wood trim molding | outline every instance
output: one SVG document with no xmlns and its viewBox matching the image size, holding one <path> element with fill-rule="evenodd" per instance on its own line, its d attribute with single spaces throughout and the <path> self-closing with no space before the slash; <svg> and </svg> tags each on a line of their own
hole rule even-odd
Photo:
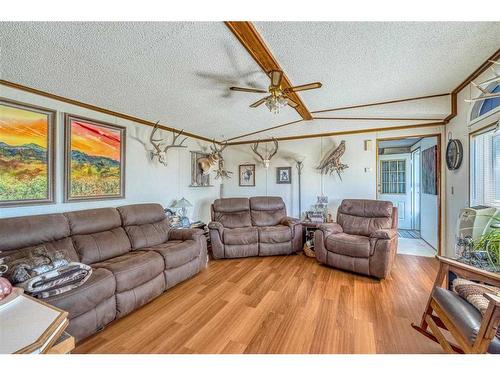
<svg viewBox="0 0 500 375">
<path fill-rule="evenodd" d="M 439 121 L 437 122 L 433 122 L 417 124 L 388 127 L 369 128 L 365 129 L 321 133 L 309 134 L 294 136 L 279 137 L 275 138 L 276 140 L 281 141 L 286 141 L 302 139 L 335 136 L 357 134 L 376 132 L 402 130 L 407 129 L 418 128 L 433 127 L 438 126 L 445 125 L 445 121 Z M 234 142 L 229 142 L 228 145 L 238 145 L 255 143 L 258 140 L 250 140 Z M 274 139 L 271 138 L 265 139 L 259 139 L 258 142 L 270 142 Z"/>
<path fill-rule="evenodd" d="M 492 55 L 481 65 L 473 72 L 461 83 L 451 92 L 457 94 L 469 84 L 476 78 L 485 71 L 493 64 L 490 60 L 496 61 L 496 60 L 500 59 L 500 48 Z"/>
<path fill-rule="evenodd" d="M 153 127 L 156 123 L 126 114 L 110 110 L 90 104 L 82 102 L 62 96 L 54 94 L 12 82 L 0 79 L 0 85 L 2 85 L 38 95 L 84 108 L 109 115 L 117 117 L 143 125 Z M 195 134 L 194 133 L 184 132 L 183 135 L 193 138 L 209 142 L 212 142 L 212 139 Z M 178 132 L 181 130 L 168 126 L 159 124 L 158 128 L 168 131 L 173 131 Z"/>
<path fill-rule="evenodd" d="M 237 139 L 243 138 L 248 136 L 257 134 L 265 131 L 277 129 L 283 127 L 301 122 L 305 120 L 299 119 L 301 120 L 298 120 L 286 123 L 269 128 L 263 129 L 265 130 L 260 130 L 245 134 L 228 139 L 227 141 L 230 142 Z"/>
<path fill-rule="evenodd" d="M 392 100 L 386 101 L 363 104 L 350 106 L 340 107 L 333 108 L 313 111 L 311 113 L 313 114 L 320 113 L 337 111 L 353 109 L 368 107 L 384 105 L 404 102 L 421 100 L 439 97 L 446 96 L 450 95 L 450 93 L 441 93 L 443 94 L 438 94 L 423 96 Z"/>
<path fill-rule="evenodd" d="M 352 120 L 375 121 L 444 121 L 444 118 L 409 118 L 387 117 L 331 117 L 315 116 L 312 120 Z"/>
<path fill-rule="evenodd" d="M 293 86 L 283 69 L 273 55 L 265 42 L 252 23 L 253 22 L 241 21 L 226 21 L 225 24 L 231 31 L 266 74 L 268 74 L 273 70 L 279 70 L 283 71 L 282 86 L 283 89 L 289 88 Z M 313 117 L 297 93 L 292 92 L 287 95 L 298 105 L 295 109 L 304 120 L 311 120 Z"/>
<path fill-rule="evenodd" d="M 500 49 L 499 49 L 484 62 L 451 92 L 451 113 L 445 120 L 446 124 L 457 115 L 457 94 L 465 88 L 475 79 L 485 71 L 494 64 L 491 61 L 497 61 L 500 57 Z"/>
</svg>

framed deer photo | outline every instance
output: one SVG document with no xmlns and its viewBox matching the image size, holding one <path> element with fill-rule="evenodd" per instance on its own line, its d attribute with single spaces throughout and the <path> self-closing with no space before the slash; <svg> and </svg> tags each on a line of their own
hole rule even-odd
<svg viewBox="0 0 500 375">
<path fill-rule="evenodd" d="M 239 165 L 239 186 L 245 187 L 254 186 L 255 186 L 255 164 L 241 164 L 243 165 Z"/>
</svg>

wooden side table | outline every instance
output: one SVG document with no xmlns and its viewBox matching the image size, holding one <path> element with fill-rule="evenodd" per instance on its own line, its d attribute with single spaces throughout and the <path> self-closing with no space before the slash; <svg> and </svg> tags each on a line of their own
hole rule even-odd
<svg viewBox="0 0 500 375">
<path fill-rule="evenodd" d="M 323 223 L 321 223 L 306 221 L 302 221 L 301 223 L 302 225 L 304 249 L 305 256 L 306 255 L 310 257 L 315 257 L 314 248 L 314 232 L 317 230 L 318 226 Z M 308 240 L 311 245 L 310 246 L 306 245 Z"/>
<path fill-rule="evenodd" d="M 68 313 L 42 301 L 23 294 L 14 299 L 12 302 L 0 308 L 0 320 L 2 324 L 0 331 L 0 353 L 5 354 L 15 353 L 24 354 L 41 354 L 49 352 L 58 342 L 69 322 L 68 317 Z M 72 341 L 74 348 L 74 339 L 69 341 L 65 344 L 65 348 L 69 348 Z"/>
</svg>

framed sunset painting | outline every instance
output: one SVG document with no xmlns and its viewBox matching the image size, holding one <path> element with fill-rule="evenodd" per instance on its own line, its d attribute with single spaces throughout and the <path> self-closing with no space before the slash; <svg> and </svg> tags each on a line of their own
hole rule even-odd
<svg viewBox="0 0 500 375">
<path fill-rule="evenodd" d="M 33 204 L 52 203 L 54 196 L 54 165 L 55 111 L 12 101 L 0 98 L 0 206 L 9 206 Z"/>
<path fill-rule="evenodd" d="M 66 113 L 65 118 L 65 201 L 123 198 L 125 194 L 125 153 L 126 131 L 124 127 L 95 121 Z"/>
</svg>

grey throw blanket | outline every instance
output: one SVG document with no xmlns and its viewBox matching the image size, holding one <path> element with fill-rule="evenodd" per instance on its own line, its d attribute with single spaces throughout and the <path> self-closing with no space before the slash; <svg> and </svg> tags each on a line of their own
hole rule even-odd
<svg viewBox="0 0 500 375">
<path fill-rule="evenodd" d="M 25 290 L 25 292 L 39 298 L 45 298 L 66 292 L 83 284 L 90 276 L 92 272 L 92 268 L 82 263 L 72 262 L 67 256 L 65 252 L 60 250 L 50 251 L 44 246 L 29 248 L 4 257 L 0 259 L 0 263 L 7 265 L 8 269 L 3 276 L 8 278 L 12 284 Z"/>
</svg>

